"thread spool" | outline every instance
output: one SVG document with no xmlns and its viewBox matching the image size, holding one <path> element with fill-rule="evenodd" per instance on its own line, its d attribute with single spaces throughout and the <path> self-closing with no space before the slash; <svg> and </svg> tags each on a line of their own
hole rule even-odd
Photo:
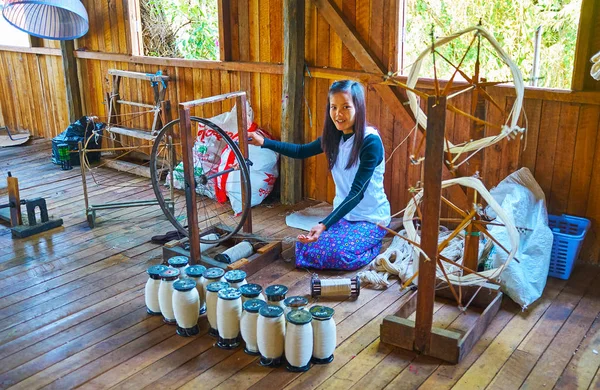
<svg viewBox="0 0 600 390">
<path fill-rule="evenodd" d="M 284 311 L 284 315 L 286 315 L 293 310 L 305 310 L 307 305 L 308 305 L 308 299 L 302 296 L 292 296 L 292 297 L 285 298 L 283 302 L 285 307 Z"/>
<path fill-rule="evenodd" d="M 247 257 L 251 256 L 254 252 L 253 246 L 250 242 L 246 241 L 242 241 L 236 245 L 215 256 L 215 260 L 228 264 L 234 263 L 234 262 Z"/>
<path fill-rule="evenodd" d="M 186 277 L 185 276 L 185 269 L 188 267 L 189 261 L 188 257 L 184 256 L 175 256 L 168 259 L 168 263 L 170 267 L 177 269 L 180 271 L 180 278 Z"/>
<path fill-rule="evenodd" d="M 240 344 L 240 323 L 242 311 L 241 292 L 236 288 L 229 287 L 229 288 L 222 289 L 218 292 L 217 311 L 217 327 L 219 334 L 217 346 L 224 349 L 230 349 L 237 348 Z"/>
<path fill-rule="evenodd" d="M 311 325 L 312 320 L 312 316 L 308 311 L 304 310 L 293 309 L 286 315 L 287 323 L 285 338 L 285 355 L 288 363 L 286 367 L 290 372 L 306 372 L 310 367 L 310 363 L 313 352 L 313 329 Z"/>
<path fill-rule="evenodd" d="M 241 270 L 231 270 L 227 272 L 226 272 L 224 276 L 225 280 L 226 281 L 232 286 L 230 287 L 239 288 L 243 285 L 247 284 L 246 278 L 247 274 L 245 271 Z"/>
<path fill-rule="evenodd" d="M 188 277 L 174 282 L 173 286 L 174 290 L 172 298 L 172 303 L 177 326 L 176 333 L 181 336 L 187 337 L 197 335 L 199 332 L 198 323 L 198 316 L 200 303 L 199 300 L 199 295 L 196 289 L 196 282 Z"/>
<path fill-rule="evenodd" d="M 220 243 L 217 242 L 213 243 L 200 243 L 200 251 L 203 252 L 208 250 L 219 245 L 219 244 Z M 212 240 L 215 241 L 219 239 L 218 235 L 214 233 L 212 233 L 200 237 L 200 239 Z"/>
<path fill-rule="evenodd" d="M 261 356 L 260 363 L 263 366 L 276 367 L 280 365 L 284 349 L 285 337 L 285 320 L 283 316 L 283 308 L 273 305 L 266 305 L 259 310 L 259 317 L 257 323 L 257 345 Z"/>
<path fill-rule="evenodd" d="M 155 265 L 148 268 L 147 272 L 149 276 L 145 286 L 145 302 L 148 314 L 153 315 L 161 315 L 160 307 L 158 298 L 160 282 L 161 282 L 160 273 L 166 270 L 168 267 L 164 265 Z"/>
<path fill-rule="evenodd" d="M 207 285 L 206 298 L 206 312 L 210 328 L 208 334 L 213 337 L 219 337 L 218 329 L 217 316 L 217 312 L 218 292 L 221 290 L 229 287 L 229 284 L 225 282 L 212 282 Z"/>
<path fill-rule="evenodd" d="M 336 344 L 336 326 L 333 317 L 334 311 L 332 308 L 317 305 L 310 308 L 309 312 L 312 316 L 313 320 L 312 324 L 313 332 L 313 344 L 312 363 L 317 364 L 327 364 L 334 360 L 333 354 Z"/>
<path fill-rule="evenodd" d="M 199 297 L 199 315 L 206 313 L 205 295 L 203 285 L 204 280 L 203 275 L 206 270 L 206 267 L 201 265 L 193 265 L 185 269 L 186 276 L 196 282 L 196 289 L 198 293 Z"/>
<path fill-rule="evenodd" d="M 254 299 L 249 299 L 243 303 L 243 309 L 240 324 L 241 335 L 246 344 L 244 352 L 250 355 L 260 355 L 257 342 L 257 326 L 259 314 L 259 310 L 267 304 L 264 300 Z"/>
<path fill-rule="evenodd" d="M 256 299 L 261 300 L 267 302 L 262 292 L 262 288 L 260 285 L 252 283 L 241 285 L 240 289 L 242 296 L 242 301 L 245 302 L 252 299 Z"/>
<path fill-rule="evenodd" d="M 360 293 L 360 279 L 356 276 L 350 279 L 344 278 L 320 279 L 316 277 L 311 278 L 311 295 L 313 298 L 317 298 L 321 296 L 338 297 L 350 297 L 356 299 Z"/>
<path fill-rule="evenodd" d="M 160 273 L 161 281 L 159 286 L 158 297 L 161 314 L 163 315 L 163 321 L 168 324 L 176 324 L 172 303 L 172 298 L 174 289 L 173 286 L 174 281 L 178 279 L 180 273 L 178 269 L 168 268 Z"/>
<path fill-rule="evenodd" d="M 284 303 L 283 302 L 286 297 L 288 291 L 288 287 L 284 285 L 272 285 L 265 288 L 265 293 L 267 297 L 267 303 L 270 305 L 275 305 L 285 309 Z"/>
<path fill-rule="evenodd" d="M 205 270 L 201 280 L 204 299 L 205 303 L 206 301 L 207 291 L 207 287 L 209 283 L 221 281 L 226 282 L 223 276 L 225 272 L 223 269 L 217 267 L 213 267 Z"/>
</svg>

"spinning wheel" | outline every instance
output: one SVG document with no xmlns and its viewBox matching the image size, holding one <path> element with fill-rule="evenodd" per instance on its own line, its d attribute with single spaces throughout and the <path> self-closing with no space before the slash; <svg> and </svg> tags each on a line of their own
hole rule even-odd
<svg viewBox="0 0 600 390">
<path fill-rule="evenodd" d="M 206 126 L 221 143 L 214 145 L 214 153 L 194 153 L 194 170 L 196 198 L 196 209 L 198 217 L 198 229 L 200 233 L 200 242 L 208 244 L 225 241 L 240 230 L 247 218 L 250 207 L 250 182 L 248 165 L 238 146 L 225 131 L 210 121 L 196 117 L 190 117 L 191 129 L 197 130 L 199 124 Z M 153 188 L 160 206 L 168 219 L 181 235 L 188 236 L 188 216 L 184 179 L 182 141 L 180 136 L 183 132 L 178 119 L 170 122 L 158 133 L 152 149 L 150 168 Z M 212 226 L 218 226 L 222 232 L 216 239 L 202 238 L 202 232 Z M 226 196 L 232 197 L 243 206 L 239 215 L 235 215 Z M 227 161 L 221 161 L 221 152 L 229 150 Z M 239 187 L 239 191 L 229 191 L 225 195 L 226 189 L 235 187 Z"/>
<path fill-rule="evenodd" d="M 426 60 L 431 60 L 433 64 L 434 82 L 434 96 L 438 97 L 445 96 L 447 101 L 446 110 L 468 118 L 471 123 L 480 127 L 486 126 L 491 129 L 495 129 L 499 133 L 486 137 L 475 137 L 459 144 L 454 144 L 446 138 L 444 148 L 446 165 L 453 170 L 468 160 L 476 153 L 484 148 L 499 142 L 507 137 L 514 137 L 525 130 L 517 125 L 522 108 L 524 93 L 524 87 L 522 75 L 517 66 L 504 51 L 492 35 L 481 26 L 474 26 L 443 38 L 433 43 L 420 54 L 411 68 L 405 85 L 393 77 L 389 80 L 400 86 L 406 88 L 411 110 L 415 116 L 418 125 L 427 130 L 427 116 L 419 105 L 418 97 L 426 98 L 431 95 L 416 89 L 417 83 L 422 66 Z M 482 38 L 489 43 L 499 59 L 510 69 L 512 80 L 492 81 L 487 81 L 481 78 L 481 70 L 480 55 L 482 48 Z M 516 97 L 511 110 L 507 113 L 502 105 L 494 100 L 485 88 L 505 83 L 513 83 L 516 93 Z M 459 63 L 454 63 L 446 56 L 440 52 L 439 48 L 460 37 L 472 35 L 466 50 L 459 57 Z M 483 99 L 494 109 L 499 111 L 501 116 L 505 118 L 505 123 L 501 124 L 489 122 L 477 115 L 477 103 L 478 99 Z M 473 95 L 473 102 L 469 113 L 452 105 L 452 99 L 471 90 Z M 452 71 L 447 83 L 442 87 L 438 79 L 440 75 L 435 65 L 442 62 L 448 64 Z M 424 137 L 421 143 L 411 152 L 411 159 L 413 163 L 421 162 Z M 467 69 L 467 62 L 472 62 L 472 69 Z M 466 82 L 457 82 L 457 76 L 461 77 Z"/>
</svg>

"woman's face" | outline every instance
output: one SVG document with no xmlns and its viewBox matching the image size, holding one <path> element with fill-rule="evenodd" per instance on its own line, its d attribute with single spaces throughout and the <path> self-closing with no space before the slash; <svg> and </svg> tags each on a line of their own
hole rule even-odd
<svg viewBox="0 0 600 390">
<path fill-rule="evenodd" d="M 329 114 L 337 129 L 345 134 L 350 134 L 354 131 L 355 115 L 355 108 L 352 97 L 349 93 L 343 92 L 338 92 L 330 95 L 330 110 Z"/>
</svg>

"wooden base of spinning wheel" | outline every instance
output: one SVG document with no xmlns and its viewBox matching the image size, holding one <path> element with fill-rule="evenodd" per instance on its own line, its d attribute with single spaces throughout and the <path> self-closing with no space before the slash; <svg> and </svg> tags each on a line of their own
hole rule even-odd
<svg viewBox="0 0 600 390">
<path fill-rule="evenodd" d="M 462 321 L 469 324 L 465 329 L 445 329 L 433 326 L 431 330 L 431 338 L 428 351 L 420 351 L 425 355 L 435 357 L 454 364 L 460 362 L 473 348 L 499 310 L 503 295 L 500 291 L 498 286 L 491 284 L 484 284 L 480 291 L 478 286 L 472 286 L 462 287 L 463 302 L 469 302 L 475 293 L 476 294 L 467 310 L 467 315 L 476 317 L 475 321 Z M 408 298 L 395 315 L 385 317 L 380 329 L 380 341 L 408 350 L 414 350 L 415 328 L 415 321 L 408 319 L 416 309 L 417 297 L 417 292 L 413 292 Z M 454 299 L 448 288 L 436 292 L 436 299 L 447 300 L 444 302 L 452 302 Z"/>
<path fill-rule="evenodd" d="M 216 247 L 212 248 L 201 254 L 199 263 L 207 267 L 218 267 L 227 270 L 239 269 L 245 271 L 249 277 L 281 256 L 282 249 L 282 245 L 281 241 L 271 242 L 267 242 L 250 234 L 245 234 L 240 232 L 236 234 L 235 238 L 231 238 L 222 242 Z M 249 241 L 252 245 L 255 252 L 249 257 L 240 259 L 230 264 L 215 260 L 213 256 L 243 241 Z M 163 246 L 163 259 L 165 262 L 170 258 L 174 256 L 185 256 L 190 258 L 190 254 L 188 238 L 170 241 Z M 218 227 L 212 227 L 204 231 L 201 235 L 213 233 L 220 234 L 226 233 L 226 231 Z"/>
</svg>

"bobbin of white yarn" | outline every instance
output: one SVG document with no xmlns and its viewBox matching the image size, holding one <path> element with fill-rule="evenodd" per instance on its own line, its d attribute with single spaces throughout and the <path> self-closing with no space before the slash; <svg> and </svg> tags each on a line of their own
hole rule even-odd
<svg viewBox="0 0 600 390">
<path fill-rule="evenodd" d="M 342 297 L 350 297 L 356 299 L 360 294 L 360 278 L 356 276 L 350 279 L 346 278 L 342 278 L 320 279 L 314 276 L 311 280 L 311 297 L 316 298 L 321 296 Z"/>
<path fill-rule="evenodd" d="M 228 264 L 234 263 L 234 262 L 247 257 L 251 256 L 254 252 L 253 246 L 250 242 L 246 241 L 242 241 L 236 245 L 215 256 L 215 260 Z"/>
<path fill-rule="evenodd" d="M 204 252 L 211 248 L 215 247 L 219 245 L 219 243 L 204 243 L 200 242 L 200 252 Z M 212 233 L 200 237 L 201 240 L 203 239 L 212 240 L 216 240 L 220 237 L 216 234 Z"/>
<path fill-rule="evenodd" d="M 284 303 L 283 303 L 289 288 L 284 285 L 272 285 L 265 288 L 265 293 L 267 297 L 267 303 L 270 305 L 275 305 L 285 309 Z"/>
<path fill-rule="evenodd" d="M 221 290 L 229 287 L 229 284 L 225 282 L 214 282 L 207 285 L 206 300 L 206 312 L 210 328 L 208 334 L 213 337 L 218 337 L 219 335 L 218 331 L 217 312 L 218 292 Z"/>
<path fill-rule="evenodd" d="M 309 312 L 312 316 L 313 320 L 312 324 L 313 330 L 313 346 L 312 363 L 317 364 L 326 364 L 331 362 L 334 358 L 333 353 L 336 346 L 336 326 L 333 318 L 334 310 L 331 308 L 317 305 L 310 308 Z"/>
<path fill-rule="evenodd" d="M 257 344 L 261 357 L 260 364 L 264 366 L 276 367 L 280 365 L 282 356 L 284 351 L 285 335 L 285 320 L 283 316 L 283 310 L 280 306 L 268 305 L 263 307 L 259 311 L 259 317 L 257 323 Z"/>
<path fill-rule="evenodd" d="M 239 288 L 243 285 L 247 284 L 246 278 L 247 274 L 245 271 L 241 270 L 231 270 L 227 272 L 226 272 L 224 276 L 225 280 L 226 281 L 234 288 Z"/>
<path fill-rule="evenodd" d="M 241 335 L 246 344 L 244 352 L 250 355 L 260 355 L 257 343 L 257 326 L 259 314 L 258 313 L 262 307 L 266 306 L 266 302 L 264 300 L 254 299 L 249 299 L 243 303 L 243 310 L 240 323 Z"/>
<path fill-rule="evenodd" d="M 240 290 L 242 294 L 242 301 L 245 302 L 251 299 L 257 299 L 267 302 L 262 292 L 262 286 L 252 283 L 241 285 Z"/>
<path fill-rule="evenodd" d="M 155 265 L 148 268 L 147 272 L 149 276 L 145 286 L 145 302 L 148 314 L 155 315 L 161 315 L 161 314 L 158 296 L 159 288 L 161 282 L 160 273 L 166 270 L 168 267 L 164 265 Z"/>
<path fill-rule="evenodd" d="M 187 337 L 196 335 L 200 332 L 197 324 L 198 320 L 199 306 L 199 295 L 196 289 L 196 282 L 188 277 L 174 282 L 173 286 L 174 290 L 172 299 L 172 303 L 174 311 L 174 315 L 177 322 L 177 328 L 176 333 L 181 336 Z"/>
<path fill-rule="evenodd" d="M 206 267 L 201 265 L 194 265 L 189 267 L 185 270 L 187 277 L 195 281 L 196 283 L 196 289 L 198 293 L 199 297 L 199 315 L 206 313 L 206 308 L 204 292 L 203 285 L 204 280 L 203 275 L 206 270 Z"/>
<path fill-rule="evenodd" d="M 218 295 L 217 310 L 217 327 L 219 335 L 217 345 L 220 349 L 232 349 L 237 348 L 240 344 L 240 323 L 242 311 L 242 307 L 241 294 L 239 289 L 230 287 L 219 291 Z"/>
<path fill-rule="evenodd" d="M 286 315 L 290 312 L 295 309 L 300 310 L 306 310 L 306 306 L 308 305 L 308 299 L 302 296 L 290 296 L 292 297 L 288 297 L 283 301 L 285 309 L 284 310 L 284 315 Z"/>
<path fill-rule="evenodd" d="M 204 301 L 206 302 L 207 291 L 207 287 L 209 283 L 216 282 L 225 282 L 224 275 L 225 271 L 222 269 L 217 267 L 213 267 L 205 270 L 201 279 Z"/>
<path fill-rule="evenodd" d="M 311 325 L 312 316 L 308 311 L 304 310 L 292 309 L 286 316 L 287 322 L 285 338 L 285 355 L 288 363 L 286 367 L 290 372 L 306 372 L 310 367 L 310 363 L 313 352 L 313 329 Z"/>
<path fill-rule="evenodd" d="M 161 314 L 163 315 L 163 321 L 168 324 L 176 324 L 172 303 L 173 287 L 174 281 L 178 279 L 180 273 L 179 270 L 173 268 L 169 268 L 160 273 L 161 281 L 159 286 L 158 297 Z"/>
<path fill-rule="evenodd" d="M 189 258 L 185 256 L 175 256 L 168 259 L 168 263 L 170 267 L 177 269 L 180 271 L 180 278 L 184 278 L 186 274 L 185 275 L 185 270 L 188 266 L 189 262 Z"/>
</svg>

